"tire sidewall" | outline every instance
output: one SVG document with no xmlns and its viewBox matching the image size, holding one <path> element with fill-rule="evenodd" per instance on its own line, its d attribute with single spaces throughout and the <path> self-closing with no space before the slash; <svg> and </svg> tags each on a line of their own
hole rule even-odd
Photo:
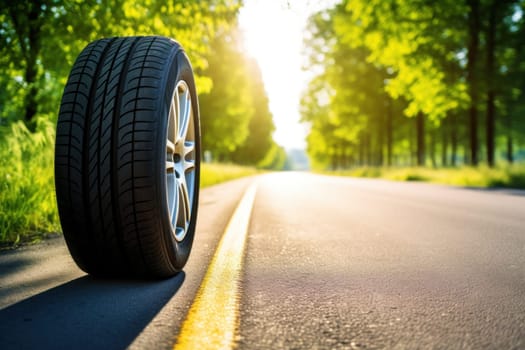
<svg viewBox="0 0 525 350">
<path fill-rule="evenodd" d="M 169 63 L 165 80 L 161 86 L 164 95 L 161 102 L 160 115 L 162 119 L 160 122 L 159 142 L 155 142 L 159 147 L 157 154 L 161 154 L 157 182 L 159 184 L 158 189 L 160 201 L 162 235 L 170 262 L 173 266 L 174 270 L 180 270 L 185 264 L 188 258 L 193 244 L 198 207 L 200 175 L 200 123 L 198 103 L 193 71 L 188 58 L 180 46 L 176 44 L 173 54 L 168 59 Z M 169 110 L 174 90 L 177 84 L 180 80 L 184 80 L 187 84 L 191 95 L 195 132 L 195 183 L 190 222 L 187 233 L 182 241 L 177 241 L 171 223 L 166 189 L 167 189 L 165 164 L 166 160 L 166 146 Z"/>
</svg>

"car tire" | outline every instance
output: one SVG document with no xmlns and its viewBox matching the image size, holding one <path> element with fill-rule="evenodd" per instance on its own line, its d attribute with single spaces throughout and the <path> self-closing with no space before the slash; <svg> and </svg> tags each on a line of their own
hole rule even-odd
<svg viewBox="0 0 525 350">
<path fill-rule="evenodd" d="M 199 193 L 200 153 L 200 132 L 198 103 L 192 69 L 186 54 L 178 43 L 169 38 L 151 36 L 147 37 L 119 37 L 98 40 L 89 44 L 80 54 L 73 66 L 63 93 L 57 124 L 55 156 L 55 181 L 58 210 L 65 239 L 73 259 L 82 270 L 96 276 L 164 278 L 172 276 L 181 270 L 187 262 L 194 239 Z"/>
</svg>

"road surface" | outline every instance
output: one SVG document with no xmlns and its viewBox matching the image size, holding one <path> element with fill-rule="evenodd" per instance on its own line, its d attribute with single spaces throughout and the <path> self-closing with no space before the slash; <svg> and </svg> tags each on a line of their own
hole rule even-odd
<svg viewBox="0 0 525 350">
<path fill-rule="evenodd" d="M 174 278 L 158 282 L 97 280 L 85 275 L 72 262 L 61 238 L 49 240 L 42 244 L 0 254 L 0 348 L 172 349 L 188 320 L 187 315 L 204 280 L 214 273 L 209 264 L 239 202 L 251 185 L 256 186 L 255 198 L 246 217 L 247 226 L 241 273 L 236 284 L 235 307 L 222 311 L 237 316 L 231 345 L 241 349 L 525 349 L 525 191 L 464 189 L 417 183 L 399 183 L 377 180 L 340 178 L 300 173 L 276 173 L 231 182 L 203 190 L 195 245 L 187 267 Z M 189 332 L 192 337 L 207 338 L 206 328 Z"/>
</svg>

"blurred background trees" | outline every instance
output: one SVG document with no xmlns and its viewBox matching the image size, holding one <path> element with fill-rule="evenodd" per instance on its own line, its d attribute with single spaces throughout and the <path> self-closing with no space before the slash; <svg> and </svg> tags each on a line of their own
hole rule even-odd
<svg viewBox="0 0 525 350">
<path fill-rule="evenodd" d="M 453 166 L 464 164 L 475 166 L 481 162 L 493 167 L 497 161 L 512 162 L 525 156 L 524 78 L 525 20 L 523 14 L 525 2 L 521 0 L 446 0 L 437 2 L 425 0 L 344 0 L 332 9 L 318 13 L 311 17 L 304 47 L 308 57 L 306 68 L 316 73 L 303 95 L 302 104 L 302 118 L 312 126 L 308 140 L 308 152 L 318 167 L 335 169 L 366 165 L 378 166 L 411 165 Z"/>
<path fill-rule="evenodd" d="M 203 149 L 210 151 L 214 159 L 256 165 L 268 155 L 274 146 L 272 138 L 273 122 L 260 72 L 255 61 L 244 54 L 237 24 L 237 18 L 241 0 L 171 1 L 147 0 L 100 0 L 76 1 L 54 0 L 0 0 L 0 86 L 0 125 L 6 126 L 21 119 L 30 131 L 35 131 L 38 118 L 55 122 L 62 92 L 69 70 L 78 54 L 87 43 L 101 37 L 129 35 L 162 35 L 172 37 L 181 43 L 189 55 L 195 71 L 201 103 L 203 134 Z"/>
</svg>

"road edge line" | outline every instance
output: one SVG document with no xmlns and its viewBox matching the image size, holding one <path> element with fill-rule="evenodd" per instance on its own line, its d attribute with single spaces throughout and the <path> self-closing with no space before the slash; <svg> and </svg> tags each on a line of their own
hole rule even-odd
<svg viewBox="0 0 525 350">
<path fill-rule="evenodd" d="M 220 241 L 193 302 L 184 320 L 173 350 L 200 349 L 232 349 L 237 341 L 237 333 L 239 329 L 239 303 L 240 281 L 243 265 L 244 252 L 252 210 L 257 188 L 257 184 L 251 184 L 244 194 L 233 214 Z"/>
</svg>

